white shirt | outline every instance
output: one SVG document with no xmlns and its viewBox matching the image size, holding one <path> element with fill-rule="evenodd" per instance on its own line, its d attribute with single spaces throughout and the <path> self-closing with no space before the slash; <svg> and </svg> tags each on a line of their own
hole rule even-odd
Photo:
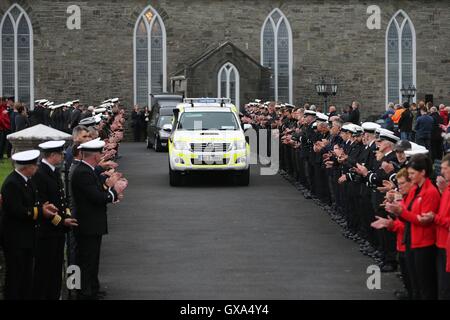
<svg viewBox="0 0 450 320">
<path fill-rule="evenodd" d="M 43 163 L 50 167 L 50 169 L 54 172 L 56 168 L 54 167 L 56 166 L 51 165 L 46 159 L 42 159 L 41 162 L 42 163 Z"/>
<path fill-rule="evenodd" d="M 81 162 L 87 165 L 94 171 L 95 171 L 95 168 L 91 165 L 83 160 L 81 160 Z"/>
<path fill-rule="evenodd" d="M 20 172 L 16 169 L 15 171 L 25 180 L 26 183 L 28 180 L 29 179 Z"/>
</svg>

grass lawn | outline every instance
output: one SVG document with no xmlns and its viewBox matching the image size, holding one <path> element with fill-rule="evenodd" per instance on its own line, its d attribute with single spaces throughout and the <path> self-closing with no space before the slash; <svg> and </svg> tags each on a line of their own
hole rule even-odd
<svg viewBox="0 0 450 320">
<path fill-rule="evenodd" d="M 5 159 L 2 161 L 0 161 L 0 187 L 1 187 L 5 178 L 10 174 L 13 169 L 13 167 L 10 159 Z"/>
</svg>

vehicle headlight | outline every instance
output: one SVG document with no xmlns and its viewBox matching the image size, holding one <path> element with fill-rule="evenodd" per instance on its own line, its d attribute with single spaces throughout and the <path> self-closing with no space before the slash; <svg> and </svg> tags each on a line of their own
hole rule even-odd
<svg viewBox="0 0 450 320">
<path fill-rule="evenodd" d="M 179 141 L 175 141 L 174 144 L 174 149 L 179 150 L 189 150 L 190 148 L 189 144 L 186 142 Z"/>
<path fill-rule="evenodd" d="M 163 130 L 160 130 L 159 135 L 162 137 L 169 137 L 170 135 L 170 133 Z"/>
<path fill-rule="evenodd" d="M 241 150 L 246 148 L 246 141 L 244 140 L 240 140 L 238 141 L 234 141 L 233 144 L 233 149 L 236 150 Z"/>
</svg>

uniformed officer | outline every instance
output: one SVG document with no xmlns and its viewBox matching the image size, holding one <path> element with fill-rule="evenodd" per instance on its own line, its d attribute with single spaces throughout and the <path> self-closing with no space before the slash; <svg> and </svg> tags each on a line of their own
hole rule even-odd
<svg viewBox="0 0 450 320">
<path fill-rule="evenodd" d="M 367 186 L 369 185 L 354 172 L 353 178 L 359 182 L 359 194 L 361 195 L 357 206 L 358 214 L 361 219 L 361 235 L 368 242 L 361 245 L 360 250 L 364 253 L 368 255 L 374 256 L 375 248 L 377 244 L 375 235 L 373 231 L 370 227 L 370 223 L 375 220 L 375 212 L 372 207 L 367 205 L 371 203 L 372 189 Z M 358 164 L 359 164 L 367 168 L 372 168 L 376 160 L 376 153 L 377 149 L 376 140 L 376 130 L 381 127 L 379 124 L 371 122 L 366 122 L 361 125 L 364 130 L 364 143 L 365 145 L 358 159 Z"/>
<path fill-rule="evenodd" d="M 60 131 L 65 132 L 65 123 L 63 107 L 66 105 L 64 104 L 58 104 L 60 105 L 55 105 L 50 107 L 51 110 L 49 116 L 50 121 L 50 125 L 51 127 Z"/>
<path fill-rule="evenodd" d="M 95 171 L 95 167 L 100 163 L 105 142 L 96 139 L 82 144 L 78 147 L 81 151 L 82 157 L 81 163 L 74 170 L 71 183 L 75 211 L 79 226 L 75 231 L 75 235 L 77 240 L 78 252 L 77 258 L 81 271 L 81 289 L 79 295 L 79 299 L 87 299 L 92 300 L 101 298 L 100 287 L 98 276 L 101 243 L 103 235 L 107 234 L 107 204 L 118 201 L 122 198 L 122 192 L 126 186 L 117 181 L 112 182 L 108 185 L 103 185 Z"/>
<path fill-rule="evenodd" d="M 70 116 L 70 120 L 69 129 L 72 130 L 78 125 L 81 119 L 81 110 L 79 100 L 74 100 L 73 102 L 72 100 L 73 108 L 73 109 Z"/>
<path fill-rule="evenodd" d="M 325 152 L 323 148 L 324 143 L 328 140 L 330 133 L 328 121 L 329 120 L 328 116 L 322 113 L 316 113 L 317 120 L 316 118 L 317 127 L 315 136 L 313 142 L 314 146 L 313 147 L 314 155 L 313 153 L 314 171 L 314 182 L 317 196 L 322 202 L 322 204 L 327 206 L 330 205 L 330 197 L 328 185 L 328 178 L 325 169 L 323 165 L 323 156 Z"/>
<path fill-rule="evenodd" d="M 302 131 L 301 139 L 301 147 L 304 151 L 304 160 L 306 177 L 307 183 L 307 187 L 312 194 L 314 194 L 314 190 L 313 161 L 313 144 L 315 133 L 315 129 L 314 131 L 313 124 L 316 119 L 316 112 L 309 110 L 305 110 L 304 115 L 305 119 L 305 123 L 304 127 Z"/>
<path fill-rule="evenodd" d="M 37 172 L 32 179 L 37 188 L 38 194 L 38 198 L 41 203 L 49 202 L 54 204 L 58 209 L 58 214 L 51 220 L 45 220 L 40 223 L 38 228 L 35 255 L 35 272 L 33 290 L 33 298 L 39 300 L 56 300 L 60 298 L 64 255 L 65 233 L 72 227 L 77 227 L 77 221 L 72 218 L 70 209 L 67 201 L 60 170 L 59 168 L 63 161 L 63 148 L 66 141 L 49 141 L 39 145 L 43 155 Z"/>
<path fill-rule="evenodd" d="M 6 300 L 14 300 L 31 299 L 32 295 L 33 271 L 33 253 L 35 245 L 35 224 L 47 219 L 53 220 L 58 213 L 58 209 L 52 204 L 48 202 L 43 203 L 39 202 L 36 188 L 31 178 L 37 171 L 37 161 L 40 154 L 39 150 L 30 150 L 17 153 L 11 157 L 14 162 L 15 170 L 6 178 L 1 189 L 2 199 L 3 218 L 1 230 L 1 240 L 4 252 L 6 266 L 5 281 L 5 290 L 4 295 Z"/>
<path fill-rule="evenodd" d="M 378 188 L 383 186 L 383 181 L 389 180 L 389 174 L 387 174 L 383 168 L 388 165 L 393 164 L 398 167 L 398 161 L 395 153 L 393 150 L 395 145 L 400 139 L 391 132 L 384 129 L 378 129 L 379 134 L 378 143 L 378 157 L 372 169 L 370 170 L 360 164 L 357 164 L 356 172 L 364 177 L 372 189 L 372 206 L 377 216 L 383 217 L 387 217 L 386 211 L 380 206 L 384 200 L 384 193 L 379 192 Z M 380 260 L 379 261 L 382 265 L 382 271 L 389 272 L 394 271 L 397 269 L 395 236 L 384 230 L 377 230 L 380 255 L 379 256 Z"/>
</svg>

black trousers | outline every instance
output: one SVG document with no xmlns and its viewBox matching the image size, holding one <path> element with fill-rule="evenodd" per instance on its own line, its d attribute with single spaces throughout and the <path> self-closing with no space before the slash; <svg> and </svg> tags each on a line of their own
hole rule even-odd
<svg viewBox="0 0 450 320">
<path fill-rule="evenodd" d="M 447 255 L 445 249 L 437 248 L 437 268 L 438 290 L 438 300 L 450 300 L 450 273 L 446 271 L 446 263 Z"/>
<path fill-rule="evenodd" d="M 436 160 L 441 160 L 443 155 L 443 139 L 441 138 L 439 139 L 432 139 L 431 142 L 431 156 L 433 161 Z"/>
<path fill-rule="evenodd" d="M 76 236 L 78 249 L 77 258 L 81 273 L 81 281 L 80 298 L 94 298 L 97 294 L 100 288 L 98 276 L 99 268 L 100 255 L 102 236 L 100 235 L 83 235 L 78 233 Z"/>
<path fill-rule="evenodd" d="M 0 132 L 0 159 L 2 159 L 4 155 L 6 149 L 7 152 L 8 150 L 9 141 L 6 139 L 8 134 L 12 133 L 11 132 L 10 130 L 3 130 L 1 131 Z M 8 154 L 10 155 L 10 151 Z"/>
<path fill-rule="evenodd" d="M 360 188 L 360 192 L 361 196 L 360 196 L 358 205 L 358 209 L 361 219 L 361 236 L 365 239 L 374 247 L 376 247 L 375 229 L 374 229 L 369 225 L 375 220 L 375 216 L 373 208 L 371 204 L 371 195 L 372 191 L 365 184 L 361 184 Z"/>
<path fill-rule="evenodd" d="M 295 148 L 296 158 L 297 163 L 296 161 L 298 175 L 297 179 L 299 183 L 303 185 L 303 186 L 306 185 L 306 179 L 305 170 L 304 157 L 300 148 L 296 149 Z"/>
<path fill-rule="evenodd" d="M 33 263 L 33 249 L 29 248 L 19 248 L 7 245 L 3 246 L 6 270 L 5 275 L 5 283 L 4 296 L 5 300 L 28 300 L 32 298 Z"/>
<path fill-rule="evenodd" d="M 33 299 L 38 300 L 59 300 L 61 293 L 63 265 L 64 259 L 64 252 L 65 238 L 64 235 L 59 237 L 39 238 L 36 243 L 33 288 Z"/>
<path fill-rule="evenodd" d="M 416 141 L 416 143 L 427 148 L 429 151 L 431 148 L 431 139 L 429 138 L 417 138 Z"/>
<path fill-rule="evenodd" d="M 413 299 L 422 300 L 433 300 L 437 299 L 437 288 L 436 265 L 436 248 L 434 245 L 422 248 L 406 249 L 405 256 L 408 270 L 410 273 L 411 284 Z"/>
<path fill-rule="evenodd" d="M 307 187 L 311 193 L 315 195 L 314 175 L 314 166 L 312 157 L 310 153 L 309 153 L 305 159 L 305 172 L 307 180 Z"/>
<path fill-rule="evenodd" d="M 399 252 L 398 255 L 398 260 L 399 262 L 402 279 L 404 286 L 408 294 L 409 299 L 413 298 L 412 292 L 411 281 L 411 276 L 408 269 L 405 254 L 404 252 Z"/>
<path fill-rule="evenodd" d="M 353 182 L 349 181 L 348 181 L 344 183 L 346 190 L 347 213 L 349 230 L 353 233 L 358 233 L 359 217 L 359 213 L 357 210 L 357 205 L 356 203 L 358 199 L 357 189 L 358 185 Z"/>
<path fill-rule="evenodd" d="M 141 141 L 141 137 L 142 129 L 139 125 L 135 125 L 133 128 L 133 132 L 134 140 L 135 142 L 139 142 Z"/>
</svg>

